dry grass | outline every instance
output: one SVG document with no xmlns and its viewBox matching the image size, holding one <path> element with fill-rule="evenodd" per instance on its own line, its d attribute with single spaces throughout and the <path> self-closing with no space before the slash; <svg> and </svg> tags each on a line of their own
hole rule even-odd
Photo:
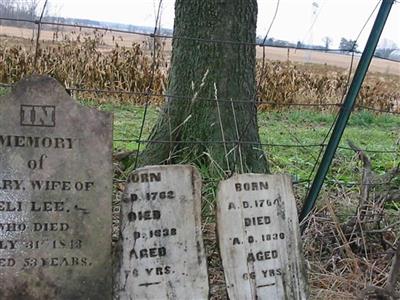
<svg viewBox="0 0 400 300">
<path fill-rule="evenodd" d="M 393 300 L 398 298 L 371 297 L 363 296 L 364 291 L 388 290 L 389 277 L 393 274 L 391 268 L 396 251 L 400 242 L 400 223 L 399 219 L 400 203 L 400 165 L 382 174 L 374 173 L 371 169 L 371 162 L 366 163 L 365 154 L 360 150 L 355 149 L 358 155 L 364 162 L 353 169 L 360 174 L 360 186 L 351 189 L 339 183 L 331 186 L 319 197 L 324 200 L 312 213 L 305 223 L 306 227 L 302 236 L 303 247 L 308 271 L 308 277 L 311 294 L 310 299 L 321 300 L 334 300 L 339 299 L 346 300 L 355 299 L 359 300 L 374 299 Z M 203 234 L 208 266 L 210 289 L 210 300 L 223 300 L 227 299 L 226 287 L 221 259 L 218 248 L 215 219 L 215 183 L 203 173 L 204 185 L 202 190 L 203 200 Z M 115 184 L 115 189 L 120 194 L 124 189 L 124 180 L 118 180 L 124 172 L 117 162 Z M 114 241 L 118 240 L 118 228 L 119 212 L 117 208 L 114 212 Z M 300 195 L 304 193 L 304 186 L 296 185 L 295 193 L 298 198 L 298 206 L 301 207 Z M 118 196 L 113 206 L 118 208 L 120 196 Z M 396 269 L 399 277 L 400 269 Z"/>
<path fill-rule="evenodd" d="M 398 210 L 389 209 L 390 200 L 387 196 L 395 191 L 399 192 L 397 184 L 400 178 L 398 172 L 388 183 L 387 176 L 375 178 L 371 186 L 368 201 L 360 206 L 361 195 L 344 187 L 339 185 L 324 194 L 324 202 L 312 213 L 307 222 L 307 226 L 302 236 L 303 246 L 308 272 L 308 277 L 311 295 L 309 299 L 322 300 L 353 300 L 380 299 L 384 300 L 397 299 L 397 295 L 392 298 L 377 297 L 375 293 L 369 297 L 365 295 L 365 291 L 387 290 L 391 266 L 400 240 L 400 226 Z M 213 300 L 227 299 L 225 283 L 221 259 L 219 255 L 215 232 L 215 222 L 205 224 L 203 231 L 205 247 L 208 260 L 211 294 Z M 381 180 L 386 180 L 383 186 Z"/>
<path fill-rule="evenodd" d="M 152 93 L 159 94 L 165 90 L 166 72 L 166 62 L 161 51 L 156 51 L 155 65 L 152 58 L 144 52 L 147 46 L 135 43 L 127 47 L 119 45 L 119 41 L 114 40 L 114 48 L 104 51 L 103 33 L 95 32 L 94 34 L 76 33 L 69 35 L 63 35 L 61 41 L 42 44 L 38 51 L 37 62 L 35 67 L 35 48 L 32 42 L 29 46 L 15 46 L 9 47 L 3 42 L 0 46 L 0 82 L 7 83 L 15 82 L 27 75 L 35 73 L 52 75 L 69 88 L 94 90 L 95 89 L 121 91 L 138 93 L 138 95 L 106 94 L 83 92 L 81 97 L 108 100 L 116 100 L 140 104 L 144 103 L 143 93 L 147 92 L 149 86 L 152 85 Z M 152 99 L 154 104 L 158 104 L 162 99 Z"/>
<path fill-rule="evenodd" d="M 144 94 L 151 84 L 153 94 L 161 94 L 165 92 L 169 60 L 168 41 L 161 40 L 157 43 L 154 65 L 152 57 L 152 40 L 128 42 L 121 36 L 114 36 L 109 32 L 83 30 L 75 32 L 52 32 L 51 40 L 48 31 L 42 31 L 42 37 L 46 40 L 40 44 L 37 66 L 34 65 L 35 55 L 35 46 L 33 40 L 0 37 L 2 41 L 0 48 L 0 82 L 5 83 L 16 82 L 25 75 L 34 73 L 47 74 L 53 76 L 70 88 L 111 90 L 137 93 L 136 95 L 91 93 L 87 92 L 79 95 L 85 98 L 94 98 L 106 101 L 117 101 L 141 104 L 145 101 Z M 257 76 L 260 82 L 258 96 L 262 101 L 273 102 L 278 105 L 260 104 L 260 109 L 279 108 L 283 105 L 294 104 L 334 104 L 339 103 L 346 88 L 348 70 L 340 68 L 314 64 L 303 64 L 287 61 L 267 61 L 264 70 L 261 61 L 258 61 Z M 399 76 L 373 73 L 368 75 L 360 93 L 358 104 L 382 110 L 400 111 L 400 83 Z M 164 100 L 159 97 L 151 98 L 152 103 L 158 105 Z M 17 29 L 24 32 L 28 29 Z M 154 81 L 152 76 L 154 67 Z"/>
<path fill-rule="evenodd" d="M 303 237 L 305 254 L 308 264 L 310 285 L 313 299 L 356 299 L 360 292 L 368 285 L 383 287 L 386 283 L 395 246 L 399 239 L 398 208 L 388 207 L 389 202 L 380 197 L 400 184 L 398 177 L 395 182 L 388 185 L 386 190 L 380 185 L 372 189 L 366 205 L 359 205 L 363 195 L 340 186 L 330 190 L 324 197 L 325 201 L 312 215 Z M 35 72 L 52 75 L 69 87 L 87 89 L 103 89 L 142 93 L 147 92 L 150 84 L 153 88 L 151 92 L 159 94 L 165 92 L 168 68 L 169 44 L 160 42 L 156 55 L 155 65 L 151 57 L 151 45 L 141 40 L 131 41 L 119 36 L 109 36 L 103 33 L 79 32 L 60 33 L 56 36 L 43 33 L 41 37 L 47 40 L 41 43 L 37 67 L 34 66 L 35 53 L 33 43 L 27 39 L 23 40 L 7 37 L 0 37 L 0 82 L 7 83 L 15 82 L 24 76 Z M 261 104 L 259 109 L 277 109 L 283 104 L 303 103 L 308 104 L 338 103 L 346 87 L 347 73 L 339 64 L 335 67 L 325 65 L 303 64 L 289 61 L 284 54 L 279 61 L 268 61 L 263 72 L 259 61 L 258 78 L 262 78 L 259 91 L 259 98 L 268 101 L 275 101 L 279 106 Z M 373 73 L 366 78 L 358 102 L 364 105 L 386 110 L 400 111 L 400 81 L 397 75 Z M 203 229 L 205 244 L 208 260 L 212 299 L 226 299 L 225 284 L 215 234 L 215 224 L 208 219 Z M 143 104 L 145 97 L 138 95 L 110 94 L 85 92 L 79 97 L 94 98 L 100 101 L 115 101 Z M 113 203 L 114 210 L 114 229 L 118 228 L 119 212 L 118 207 L 119 200 L 116 196 Z M 115 184 L 116 191 L 123 190 L 123 182 L 116 179 Z M 151 99 L 153 104 L 159 105 L 164 100 L 160 97 Z M 154 82 L 150 80 L 154 69 Z M 390 205 L 398 205 L 398 200 Z M 295 55 L 289 54 L 292 60 Z"/>
<path fill-rule="evenodd" d="M 263 68 L 261 61 L 258 65 L 258 78 L 263 78 L 260 85 L 259 95 L 261 99 L 265 99 L 275 101 L 278 105 L 287 104 L 335 104 L 340 102 L 347 87 L 348 79 L 348 71 L 325 66 L 313 65 L 302 65 L 289 62 L 270 61 L 265 64 L 264 71 L 265 75 L 261 76 Z M 383 75 L 379 73 L 373 73 L 368 75 L 362 87 L 357 101 L 358 105 L 371 107 L 382 110 L 389 111 L 400 111 L 400 77 L 391 75 Z M 260 108 L 276 108 L 272 105 L 261 105 Z"/>
<path fill-rule="evenodd" d="M 393 226 L 391 230 L 385 228 L 395 224 L 394 217 L 387 211 L 379 217 L 374 210 L 370 210 L 366 216 L 362 217 L 360 211 L 345 217 L 339 213 L 340 209 L 334 208 L 337 198 L 327 200 L 325 206 L 319 209 L 313 214 L 308 222 L 309 226 L 303 236 L 304 249 L 308 263 L 309 281 L 313 299 L 357 299 L 365 288 L 369 286 L 385 287 L 392 262 L 396 249 L 396 242 L 399 238 L 399 227 Z"/>
<path fill-rule="evenodd" d="M 279 48 L 265 47 L 265 53 L 268 60 L 284 62 L 288 60 L 297 63 L 306 64 L 310 63 L 314 64 L 327 65 L 334 67 L 345 69 L 350 65 L 351 59 L 350 55 L 335 54 L 313 51 L 297 50 L 293 49 L 289 50 Z M 116 34 L 110 31 L 103 31 L 102 34 L 105 48 L 113 48 L 116 37 L 119 41 L 120 45 L 128 47 L 134 43 L 141 44 L 150 40 L 140 35 L 121 33 Z M 68 27 L 61 27 L 56 28 L 52 26 L 43 26 L 41 33 L 41 38 L 42 42 L 51 42 L 58 36 L 74 34 L 78 32 L 84 34 L 92 34 L 92 31 L 88 29 L 72 29 Z M 19 43 L 23 40 L 31 40 L 35 35 L 36 25 L 30 29 L 8 26 L 0 26 L 0 36 L 9 38 L 9 43 L 17 38 Z M 395 75 L 400 76 L 400 64 L 395 62 L 388 61 L 380 59 L 374 59 L 371 64 L 370 69 L 373 72 L 378 72 L 387 75 Z M 171 52 L 171 39 L 166 39 L 164 51 Z M 262 58 L 263 54 L 262 47 L 257 47 L 257 58 Z M 355 57 L 355 63 L 359 61 L 359 57 Z"/>
<path fill-rule="evenodd" d="M 339 185 L 325 196 L 323 205 L 314 211 L 305 224 L 306 229 L 303 235 L 303 246 L 309 265 L 309 277 L 314 299 L 381 299 L 398 299 L 396 293 L 396 283 L 400 279 L 397 259 L 400 253 L 399 244 L 400 234 L 399 209 L 400 191 L 399 187 L 400 175 L 400 164 L 392 170 L 388 170 L 383 174 L 378 174 L 372 171 L 372 163 L 369 157 L 353 143 L 349 142 L 349 146 L 354 150 L 362 163 L 362 167 L 359 168 L 361 175 L 359 192 L 353 191 Z M 382 295 L 373 297 L 367 297 L 367 292 L 386 293 L 392 297 Z"/>
<path fill-rule="evenodd" d="M 99 34 L 102 36 L 102 49 L 110 49 L 114 48 L 116 40 L 122 46 L 129 47 L 133 44 L 137 44 L 148 43 L 152 38 L 147 38 L 141 35 L 122 33 L 115 33 L 111 31 L 94 31 L 91 29 L 83 29 L 78 27 L 74 28 L 68 27 L 53 27 L 55 26 L 43 25 L 40 35 L 40 43 L 47 44 L 57 41 L 61 41 L 66 37 L 71 40 L 76 40 L 79 35 L 89 36 L 93 37 Z M 0 36 L 7 42 L 9 46 L 14 45 L 23 45 L 27 47 L 31 46 L 31 41 L 35 39 L 37 26 L 32 24 L 31 28 L 4 26 L 0 26 Z M 165 39 L 165 50 L 168 51 L 171 49 L 170 43 Z"/>
</svg>

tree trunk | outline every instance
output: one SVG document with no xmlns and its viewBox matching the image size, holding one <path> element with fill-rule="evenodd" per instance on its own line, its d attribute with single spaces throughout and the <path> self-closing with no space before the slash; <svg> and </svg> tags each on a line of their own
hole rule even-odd
<svg viewBox="0 0 400 300">
<path fill-rule="evenodd" d="M 150 140 L 140 158 L 140 165 L 151 164 L 192 162 L 221 170 L 236 172 L 268 172 L 267 162 L 260 144 L 257 123 L 257 113 L 255 103 L 256 88 L 255 71 L 255 50 L 257 11 L 257 0 L 210 0 L 206 1 L 190 0 L 177 0 L 175 6 L 175 20 L 173 45 L 167 102 L 151 135 Z M 213 42 L 208 40 L 218 40 L 223 42 Z"/>
</svg>

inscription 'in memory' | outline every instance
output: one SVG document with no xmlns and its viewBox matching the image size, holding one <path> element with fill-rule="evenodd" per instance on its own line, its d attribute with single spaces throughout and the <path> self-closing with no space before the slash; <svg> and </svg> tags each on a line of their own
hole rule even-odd
<svg viewBox="0 0 400 300">
<path fill-rule="evenodd" d="M 21 126 L 28 126 L 49 127 L 56 127 L 56 107 L 52 105 L 21 105 L 20 116 L 21 120 L 20 122 Z"/>
<path fill-rule="evenodd" d="M 59 300 L 80 299 L 94 299 L 107 300 L 111 298 L 111 193 L 112 189 L 111 134 L 112 119 L 110 114 L 81 107 L 65 93 L 65 89 L 52 78 L 35 76 L 17 83 L 12 93 L 0 99 L 0 220 L 0 291 L 1 299 L 19 299 L 22 289 L 26 298 L 38 298 Z M 94 135 L 95 131 L 103 134 Z"/>
</svg>

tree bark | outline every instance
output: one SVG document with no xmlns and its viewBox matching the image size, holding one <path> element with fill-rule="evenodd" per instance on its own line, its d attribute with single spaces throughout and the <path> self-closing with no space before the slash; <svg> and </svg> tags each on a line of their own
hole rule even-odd
<svg viewBox="0 0 400 300">
<path fill-rule="evenodd" d="M 166 104 L 151 134 L 149 142 L 140 157 L 139 165 L 192 162 L 221 170 L 236 172 L 253 172 L 268 173 L 267 162 L 262 149 L 258 133 L 256 104 L 255 106 L 256 84 L 255 76 L 256 54 L 255 44 L 256 38 L 257 0 L 210 0 L 206 1 L 190 0 L 177 0 L 175 6 L 175 19 L 172 57 Z M 213 42 L 209 40 L 216 40 L 221 42 Z"/>
</svg>

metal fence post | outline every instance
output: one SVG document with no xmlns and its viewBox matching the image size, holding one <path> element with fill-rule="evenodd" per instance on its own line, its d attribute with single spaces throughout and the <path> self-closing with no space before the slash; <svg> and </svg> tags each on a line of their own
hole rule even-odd
<svg viewBox="0 0 400 300">
<path fill-rule="evenodd" d="M 319 167 L 300 214 L 300 221 L 305 219 L 313 208 L 322 186 L 346 126 L 351 113 L 354 107 L 355 101 L 360 89 L 373 56 L 380 37 L 393 4 L 395 0 L 383 0 L 366 45 L 358 65 L 353 79 L 341 109 L 330 139 Z"/>
</svg>

